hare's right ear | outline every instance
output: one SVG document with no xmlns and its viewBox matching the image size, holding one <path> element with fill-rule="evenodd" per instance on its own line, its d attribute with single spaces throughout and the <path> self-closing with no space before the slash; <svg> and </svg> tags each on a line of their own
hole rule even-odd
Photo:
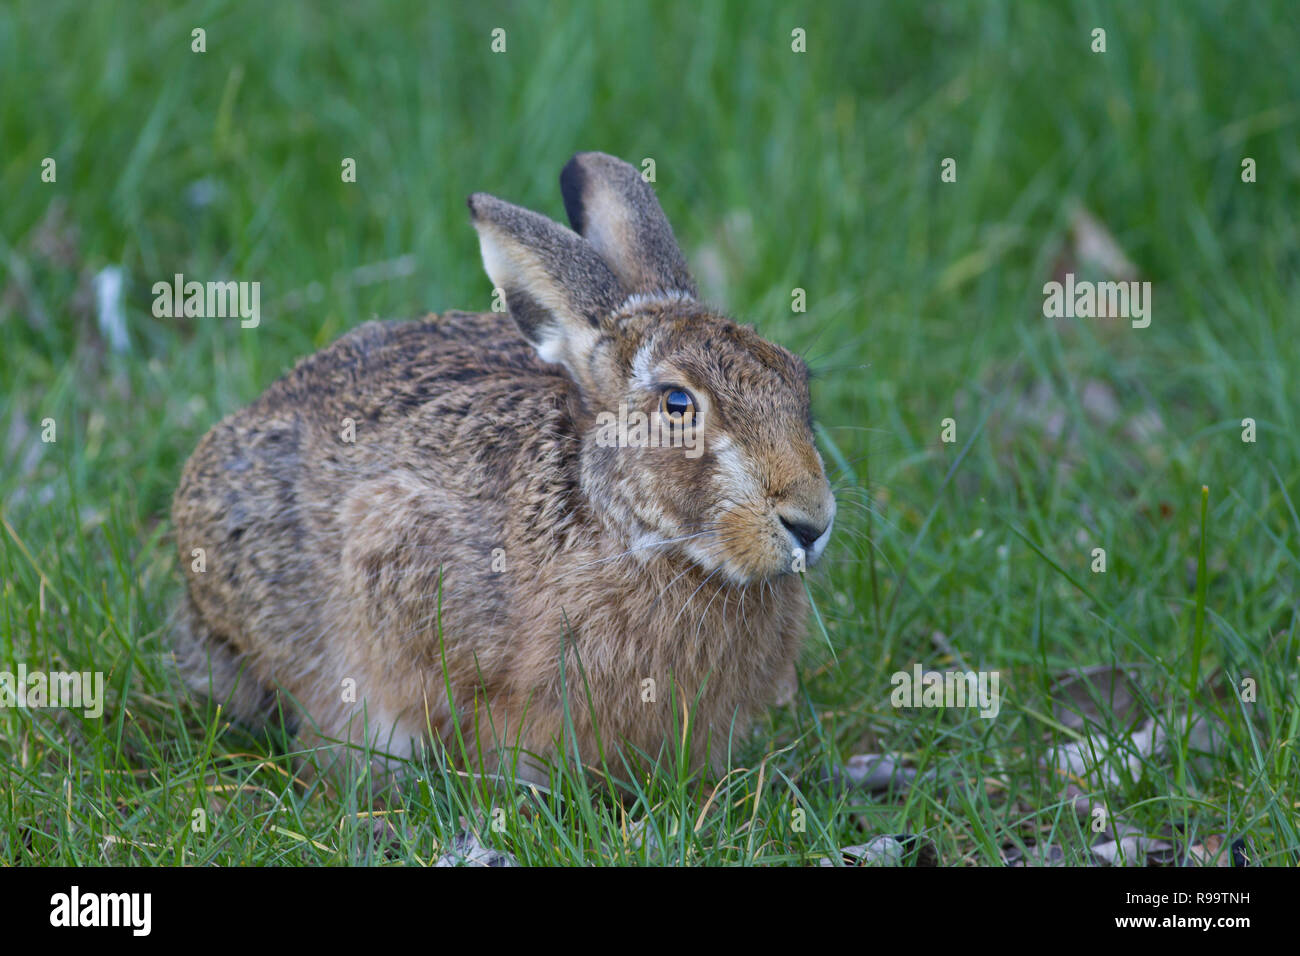
<svg viewBox="0 0 1300 956">
<path fill-rule="evenodd" d="M 479 238 L 485 269 L 494 286 L 502 290 L 510 313 L 524 335 L 544 360 L 564 364 L 580 385 L 587 385 L 589 356 L 599 337 L 601 324 L 627 297 L 614 274 L 584 238 L 547 218 L 484 193 L 471 194 L 468 203 Z"/>
<path fill-rule="evenodd" d="M 697 293 L 683 256 L 654 192 L 635 167 L 610 155 L 598 152 L 575 154 L 561 172 L 560 183 L 567 214 L 573 229 L 589 242 L 612 269 L 628 292 L 649 294 L 681 292 L 694 298 Z"/>
</svg>

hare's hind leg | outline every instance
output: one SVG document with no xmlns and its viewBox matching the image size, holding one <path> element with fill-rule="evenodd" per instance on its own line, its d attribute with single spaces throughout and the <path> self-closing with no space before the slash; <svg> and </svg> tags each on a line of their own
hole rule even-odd
<svg viewBox="0 0 1300 956">
<path fill-rule="evenodd" d="M 223 711 L 247 726 L 257 727 L 267 723 L 276 713 L 278 694 L 255 676 L 245 659 L 228 640 L 208 627 L 190 595 L 186 594 L 177 608 L 170 626 L 174 655 L 185 683 L 196 693 L 208 697 L 222 706 Z"/>
</svg>

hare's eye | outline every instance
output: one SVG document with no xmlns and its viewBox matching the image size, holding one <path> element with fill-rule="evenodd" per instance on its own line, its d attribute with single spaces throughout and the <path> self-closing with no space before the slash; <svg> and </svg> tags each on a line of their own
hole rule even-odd
<svg viewBox="0 0 1300 956">
<path fill-rule="evenodd" d="M 688 422 L 693 418 L 695 411 L 695 402 L 690 393 L 682 389 L 673 388 L 663 391 L 661 399 L 661 410 L 673 423 Z"/>
</svg>

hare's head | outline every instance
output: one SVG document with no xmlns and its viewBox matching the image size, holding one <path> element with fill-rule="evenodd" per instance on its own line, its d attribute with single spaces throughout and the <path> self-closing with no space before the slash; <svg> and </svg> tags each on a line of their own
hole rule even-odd
<svg viewBox="0 0 1300 956">
<path fill-rule="evenodd" d="M 561 173 L 561 187 L 572 231 L 540 215 L 480 193 L 469 198 L 487 272 L 522 332 L 544 360 L 562 365 L 581 393 L 587 415 L 577 425 L 583 434 L 582 485 L 595 510 L 642 558 L 676 550 L 704 569 L 743 584 L 803 569 L 820 558 L 830 534 L 836 505 L 813 439 L 807 366 L 801 358 L 701 304 L 670 227 L 652 191 L 635 168 L 603 153 L 576 154 Z"/>
</svg>

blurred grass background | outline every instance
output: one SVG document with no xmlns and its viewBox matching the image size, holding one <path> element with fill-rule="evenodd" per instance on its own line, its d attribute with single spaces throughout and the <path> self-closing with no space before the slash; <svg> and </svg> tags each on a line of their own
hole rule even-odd
<svg viewBox="0 0 1300 956">
<path fill-rule="evenodd" d="M 340 837 L 347 800 L 287 787 L 284 760 L 229 743 L 220 722 L 184 704 L 166 660 L 165 612 L 179 587 L 166 512 L 182 464 L 204 431 L 309 353 L 365 319 L 490 305 L 464 197 L 480 189 L 563 219 L 557 171 L 577 149 L 656 160 L 656 189 L 707 297 L 809 358 L 820 373 L 813 394 L 841 501 L 840 533 L 811 585 L 837 657 L 810 639 L 799 705 L 780 712 L 738 763 L 751 770 L 771 750 L 787 784 L 760 794 L 750 771 L 735 776 L 741 816 L 669 839 L 679 862 L 810 862 L 873 833 L 924 832 L 946 862 L 997 862 L 1001 846 L 1087 839 L 1036 764 L 1054 728 L 1044 699 L 1053 675 L 1096 663 L 1138 664 L 1165 719 L 1189 705 L 1226 723 L 1227 746 L 1199 763 L 1182 743 L 1105 796 L 1150 832 L 1242 834 L 1265 863 L 1296 862 L 1296 628 L 1300 222 L 1300 29 L 1290 3 L 796 3 L 707 0 L 637 4 L 91 4 L 22 1 L 0 7 L 0 494 L 1 664 L 106 670 L 111 696 L 103 722 L 48 712 L 0 711 L 0 858 L 19 862 L 369 860 L 369 843 Z M 1153 322 L 1044 319 L 1042 284 L 1080 261 L 1077 209 L 1087 209 L 1154 289 Z M 888 674 L 916 663 L 999 669 L 1008 698 L 998 719 L 890 708 Z M 245 331 L 237 320 L 154 318 L 151 285 L 175 274 L 261 282 L 262 325 Z M 889 801 L 820 791 L 809 782 L 859 751 L 888 751 L 960 781 Z M 591 841 L 502 836 L 525 862 L 592 859 L 620 828 L 616 811 L 554 826 L 591 827 Z M 93 276 L 111 265 L 124 269 L 127 351 L 113 352 L 97 323 Z M 1209 486 L 1205 661 L 1189 676 L 1201 484 Z M 189 832 L 190 807 L 233 778 L 250 793 L 225 808 L 219 836 Z M 455 828 L 456 800 L 439 790 L 414 797 L 440 840 Z M 1245 675 L 1260 684 L 1253 706 L 1215 704 Z M 672 783 L 640 809 L 651 818 L 691 792 Z M 793 791 L 818 823 L 802 834 L 787 825 Z M 298 841 L 265 824 L 292 805 Z M 1092 548 L 1107 549 L 1107 573 L 1091 574 Z M 791 312 L 791 289 L 807 290 L 807 312 Z M 939 181 L 943 158 L 956 159 L 957 182 Z M 343 158 L 356 159 L 357 183 L 340 181 Z M 57 160 L 57 182 L 40 181 L 43 158 Z M 44 418 L 57 421 L 57 443 L 40 442 Z M 1257 421 L 1258 442 L 1241 442 L 1244 417 Z M 946 417 L 956 419 L 957 443 L 939 441 Z M 404 860 L 432 852 L 413 833 Z M 793 28 L 806 30 L 807 53 L 791 52 Z M 1241 182 L 1242 158 L 1255 159 L 1257 182 Z M 206 53 L 191 52 L 193 28 L 206 30 Z M 1090 51 L 1096 27 L 1106 29 L 1106 53 Z M 506 30 L 506 53 L 489 49 L 496 27 Z"/>
</svg>

